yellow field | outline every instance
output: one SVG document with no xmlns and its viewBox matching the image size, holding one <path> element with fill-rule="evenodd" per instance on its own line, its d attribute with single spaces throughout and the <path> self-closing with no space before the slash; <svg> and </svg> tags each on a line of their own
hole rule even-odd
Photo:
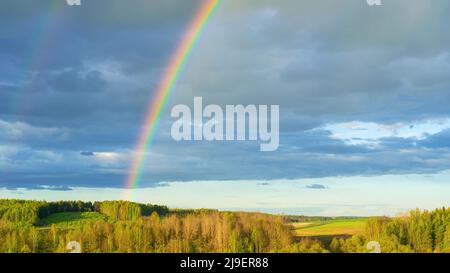
<svg viewBox="0 0 450 273">
<path fill-rule="evenodd" d="M 347 219 L 326 221 L 304 222 L 292 223 L 292 225 L 295 229 L 296 235 L 302 237 L 325 236 L 350 235 L 352 235 L 363 232 L 364 230 L 367 219 L 363 218 L 356 219 Z"/>
</svg>

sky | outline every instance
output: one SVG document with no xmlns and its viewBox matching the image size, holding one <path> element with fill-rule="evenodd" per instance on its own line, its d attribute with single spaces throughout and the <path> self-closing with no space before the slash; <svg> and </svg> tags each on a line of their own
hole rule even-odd
<svg viewBox="0 0 450 273">
<path fill-rule="evenodd" d="M 210 20 L 185 65 L 157 129 L 154 142 L 147 154 L 141 183 L 131 196 L 134 201 L 163 204 L 175 207 L 201 207 L 314 215 L 394 215 L 417 207 L 430 209 L 450 205 L 450 38 L 448 34 L 450 3 L 445 0 L 424 1 L 384 0 L 382 6 L 370 6 L 363 0 L 272 1 L 260 0 L 225 0 Z M 63 0 L 15 1 L 0 2 L 0 198 L 61 199 L 123 199 L 125 183 L 145 114 L 169 60 L 201 2 L 197 0 L 182 1 L 166 0 L 82 0 L 82 6 L 67 6 Z M 280 147 L 274 152 L 260 152 L 260 142 L 248 141 L 209 142 L 205 141 L 174 141 L 169 134 L 173 120 L 169 110 L 176 104 L 193 105 L 194 96 L 201 96 L 205 104 L 280 105 Z"/>
</svg>

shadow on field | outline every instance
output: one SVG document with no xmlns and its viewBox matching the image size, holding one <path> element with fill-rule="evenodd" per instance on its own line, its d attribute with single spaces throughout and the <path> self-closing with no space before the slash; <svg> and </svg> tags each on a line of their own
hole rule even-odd
<svg viewBox="0 0 450 273">
<path fill-rule="evenodd" d="M 296 239 L 298 242 L 304 239 L 318 240 L 318 241 L 322 242 L 324 246 L 328 248 L 334 238 L 342 239 L 346 239 L 352 237 L 352 235 L 346 234 L 340 234 L 336 235 L 327 235 L 309 236 L 296 236 Z"/>
</svg>

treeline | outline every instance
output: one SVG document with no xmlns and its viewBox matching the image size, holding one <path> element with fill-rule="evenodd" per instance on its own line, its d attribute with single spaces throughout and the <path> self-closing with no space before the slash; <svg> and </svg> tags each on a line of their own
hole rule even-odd
<svg viewBox="0 0 450 273">
<path fill-rule="evenodd" d="M 385 217 L 371 218 L 368 220 L 364 234 L 355 235 L 347 239 L 333 239 L 329 249 L 334 252 L 368 252 L 367 243 L 371 241 L 379 242 L 382 252 L 416 252 L 421 253 L 444 252 L 450 252 L 450 208 L 442 208 L 431 211 L 421 211 L 419 210 L 411 211 L 408 216 L 391 218 Z"/>
<path fill-rule="evenodd" d="M 218 210 L 216 209 L 184 209 L 176 208 L 174 209 L 170 209 L 170 213 L 182 216 L 182 215 L 197 214 L 201 214 L 218 212 Z"/>
<path fill-rule="evenodd" d="M 153 212 L 157 212 L 160 215 L 165 215 L 170 211 L 166 206 L 162 206 L 147 204 L 142 204 L 124 201 L 106 201 L 98 202 L 68 201 L 59 201 L 55 202 L 37 201 L 5 199 L 0 200 L 0 220 L 2 220 L 17 223 L 15 224 L 34 225 L 39 224 L 39 220 L 53 213 L 64 212 L 86 212 L 93 211 L 102 213 L 108 216 L 113 220 L 134 220 L 142 216 L 150 216 Z"/>
<path fill-rule="evenodd" d="M 136 203 L 127 201 L 105 201 L 94 203 L 95 212 L 99 212 L 108 216 L 114 220 L 136 220 L 143 216 L 150 216 L 154 212 L 161 216 L 163 216 L 169 213 L 168 207 L 164 206 L 145 204 Z"/>
<path fill-rule="evenodd" d="M 179 215 L 174 214 L 164 217 L 159 217 L 155 211 L 150 217 L 140 218 L 134 221 L 122 221 L 108 222 L 100 221 L 87 223 L 71 229 L 62 229 L 54 225 L 47 229 L 38 229 L 32 226 L 17 228 L 0 222 L 0 252 L 67 252 L 66 245 L 71 241 L 76 241 L 80 243 L 83 252 L 119 252 L 123 253 L 132 252 L 286 252 L 294 250 L 293 235 L 292 230 L 283 222 L 281 217 L 255 213 L 228 213 L 214 212 Z"/>
<path fill-rule="evenodd" d="M 283 217 L 289 222 L 309 222 L 324 221 L 339 220 L 354 219 L 359 217 L 351 217 L 341 216 L 335 217 L 317 216 L 313 216 L 295 215 L 284 215 Z"/>
</svg>

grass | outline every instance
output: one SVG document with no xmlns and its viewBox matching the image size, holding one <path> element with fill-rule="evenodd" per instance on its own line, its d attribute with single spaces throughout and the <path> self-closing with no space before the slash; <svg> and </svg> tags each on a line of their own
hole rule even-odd
<svg viewBox="0 0 450 273">
<path fill-rule="evenodd" d="M 74 227 L 87 222 L 106 221 L 108 220 L 108 217 L 100 213 L 96 212 L 63 212 L 61 213 L 56 213 L 52 214 L 47 217 L 42 219 L 40 225 L 43 226 L 49 226 L 55 224 L 60 227 L 68 227 L 66 228 Z"/>
<path fill-rule="evenodd" d="M 363 232 L 364 230 L 367 219 L 365 218 L 356 218 L 354 219 L 343 219 L 326 221 L 304 222 L 296 223 L 292 223 L 295 229 L 296 235 L 302 237 L 330 236 L 351 235 Z"/>
</svg>

